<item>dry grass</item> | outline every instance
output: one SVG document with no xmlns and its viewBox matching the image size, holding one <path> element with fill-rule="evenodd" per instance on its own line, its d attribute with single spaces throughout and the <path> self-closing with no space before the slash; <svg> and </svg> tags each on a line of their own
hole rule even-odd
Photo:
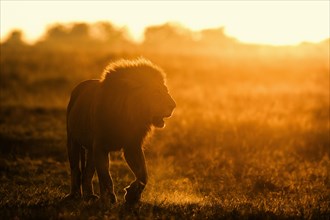
<svg viewBox="0 0 330 220">
<path fill-rule="evenodd" d="M 164 130 L 155 130 L 153 136 L 146 141 L 146 154 L 150 177 L 150 181 L 139 205 L 134 209 L 128 209 L 123 203 L 123 189 L 133 178 L 120 153 L 113 153 L 111 168 L 120 203 L 105 210 L 82 203 L 71 207 L 62 207 L 58 201 L 69 191 L 69 173 L 65 147 L 65 109 L 70 90 L 74 84 L 83 79 L 97 77 L 106 63 L 116 56 L 89 54 L 94 59 L 87 59 L 86 54 L 59 54 L 48 51 L 47 61 L 43 51 L 30 52 L 29 56 L 23 52 L 20 56 L 7 52 L 1 54 L 1 75 L 0 146 L 1 153 L 0 168 L 0 215 L 5 217 L 34 218 L 93 218 L 124 219 L 137 218 L 150 219 L 261 218 L 288 218 L 328 219 L 330 215 L 330 193 L 329 86 L 329 64 L 320 60 L 312 65 L 308 57 L 303 59 L 303 68 L 298 58 L 279 63 L 281 59 L 270 62 L 271 57 L 264 60 L 256 60 L 252 63 L 245 57 L 238 59 L 215 57 L 170 57 L 147 55 L 153 61 L 163 67 L 168 74 L 168 83 L 170 90 L 177 102 L 177 109 Z M 97 189 L 97 177 L 94 182 Z"/>
</svg>

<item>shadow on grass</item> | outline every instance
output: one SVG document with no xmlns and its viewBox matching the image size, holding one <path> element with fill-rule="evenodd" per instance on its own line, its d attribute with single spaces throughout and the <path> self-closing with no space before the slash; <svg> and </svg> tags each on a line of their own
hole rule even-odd
<svg viewBox="0 0 330 220">
<path fill-rule="evenodd" d="M 47 157 L 51 157 L 59 161 L 67 161 L 65 122 L 65 108 L 30 107 L 18 106 L 19 107 L 3 106 L 0 110 L 0 156 L 3 158 L 29 157 L 34 158 Z"/>
<path fill-rule="evenodd" d="M 60 202 L 56 205 L 45 207 L 33 206 L 29 207 L 5 208 L 0 208 L 0 215 L 4 219 L 73 219 L 242 219 L 279 219 L 282 217 L 268 211 L 260 211 L 256 213 L 251 210 L 225 210 L 219 205 L 182 204 L 181 205 L 173 204 L 153 204 L 146 202 L 141 202 L 133 207 L 125 204 L 121 202 L 107 207 L 103 207 L 97 203 L 91 204 L 80 202 L 73 204 L 64 204 Z"/>
<path fill-rule="evenodd" d="M 50 157 L 58 161 L 67 161 L 66 142 L 63 140 L 50 140 L 46 138 L 42 139 L 41 138 L 37 139 L 33 139 L 33 138 L 25 140 L 19 140 L 14 138 L 2 136 L 0 133 L 0 156 L 4 158 L 30 157 L 36 159 L 44 157 Z"/>
</svg>

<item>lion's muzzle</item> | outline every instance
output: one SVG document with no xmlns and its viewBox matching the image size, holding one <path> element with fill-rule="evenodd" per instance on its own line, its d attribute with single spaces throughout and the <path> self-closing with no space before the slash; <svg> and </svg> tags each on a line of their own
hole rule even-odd
<svg viewBox="0 0 330 220">
<path fill-rule="evenodd" d="M 167 118 L 171 117 L 172 114 L 176 106 L 176 104 L 172 97 L 169 94 L 166 101 L 166 106 L 164 106 L 163 111 L 163 113 L 159 115 L 154 116 L 152 119 L 152 123 L 155 127 L 162 128 L 166 125 L 165 124 L 164 119 Z"/>
</svg>

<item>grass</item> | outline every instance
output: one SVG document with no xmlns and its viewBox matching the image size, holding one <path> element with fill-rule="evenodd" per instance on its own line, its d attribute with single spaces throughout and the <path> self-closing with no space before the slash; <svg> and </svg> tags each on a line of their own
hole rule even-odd
<svg viewBox="0 0 330 220">
<path fill-rule="evenodd" d="M 232 58 L 146 55 L 153 61 L 163 67 L 168 74 L 168 87 L 178 106 L 172 118 L 168 119 L 166 129 L 153 131 L 153 135 L 146 142 L 146 155 L 150 179 L 140 203 L 135 208 L 126 207 L 123 201 L 124 188 L 134 179 L 119 151 L 112 154 L 111 170 L 119 203 L 110 207 L 103 208 L 93 204 L 80 203 L 68 205 L 61 204 L 60 200 L 69 190 L 69 168 L 66 155 L 65 110 L 70 91 L 74 84 L 84 79 L 97 77 L 107 62 L 118 55 L 99 55 L 87 61 L 84 54 L 77 52 L 70 63 L 70 55 L 47 51 L 48 60 L 43 59 L 45 51 L 32 50 L 19 56 L 6 50 L 1 56 L 0 154 L 0 217 L 5 218 L 35 219 L 39 218 L 128 219 L 251 219 L 276 219 L 281 218 L 330 219 L 330 186 L 329 87 L 329 65 L 321 60 L 301 63 L 292 58 L 278 67 L 278 62 L 269 62 L 268 58 L 251 63 L 247 58 L 240 58 L 233 64 Z M 97 177 L 93 177 L 94 185 L 98 193 Z M 306 57 L 304 61 L 314 59 Z"/>
</svg>

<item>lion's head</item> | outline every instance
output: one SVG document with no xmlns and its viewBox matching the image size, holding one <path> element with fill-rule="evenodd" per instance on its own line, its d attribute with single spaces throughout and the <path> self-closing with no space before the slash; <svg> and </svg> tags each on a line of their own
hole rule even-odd
<svg viewBox="0 0 330 220">
<path fill-rule="evenodd" d="M 116 104 L 122 106 L 118 108 L 125 117 L 135 122 L 139 118 L 141 123 L 148 125 L 152 125 L 161 129 L 165 125 L 164 118 L 170 117 L 176 105 L 174 100 L 169 94 L 165 81 L 165 73 L 158 67 L 146 59 L 141 58 L 134 60 L 122 60 L 109 64 L 105 69 L 101 81 L 106 92 L 103 93 L 112 93 L 117 97 Z"/>
</svg>

